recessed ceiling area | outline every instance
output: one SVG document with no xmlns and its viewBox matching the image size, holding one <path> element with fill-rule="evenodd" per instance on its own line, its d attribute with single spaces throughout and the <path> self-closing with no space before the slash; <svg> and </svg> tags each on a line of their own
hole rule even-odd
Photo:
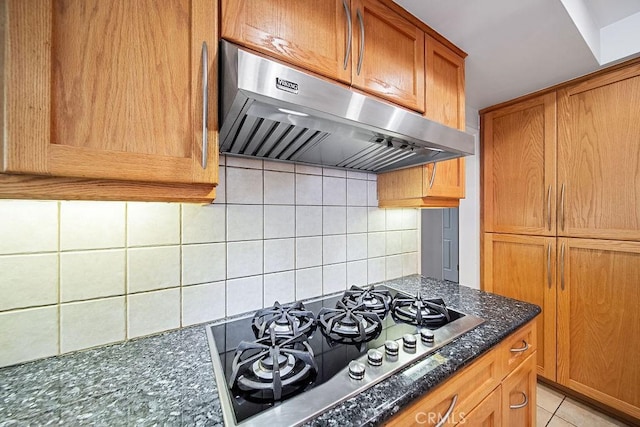
<svg viewBox="0 0 640 427">
<path fill-rule="evenodd" d="M 469 108 L 480 109 L 575 78 L 637 55 L 640 50 L 640 0 L 446 0 L 393 0 L 466 52 L 466 101 Z"/>
</svg>

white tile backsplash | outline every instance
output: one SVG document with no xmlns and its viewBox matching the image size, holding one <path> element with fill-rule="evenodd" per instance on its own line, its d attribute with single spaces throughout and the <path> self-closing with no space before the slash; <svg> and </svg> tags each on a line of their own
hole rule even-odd
<svg viewBox="0 0 640 427">
<path fill-rule="evenodd" d="M 322 261 L 323 265 L 344 262 L 347 260 L 346 254 L 346 235 L 332 235 L 323 237 L 323 251 L 322 249 L 323 257 Z"/>
<path fill-rule="evenodd" d="M 264 239 L 295 237 L 296 217 L 295 219 L 296 210 L 296 206 L 264 205 Z"/>
<path fill-rule="evenodd" d="M 126 338 L 125 315 L 125 296 L 111 298 L 62 304 L 60 308 L 60 348 L 62 353 L 70 352 L 106 344 L 122 341 Z"/>
<path fill-rule="evenodd" d="M 98 202 L 76 201 L 66 201 L 60 203 L 60 247 L 61 251 L 70 250 L 97 249 L 108 248 L 119 248 L 125 246 L 125 212 L 126 204 L 122 202 Z"/>
<path fill-rule="evenodd" d="M 233 242 L 227 243 L 227 279 L 249 276 L 258 275 L 263 273 L 263 240 L 255 240 L 257 241 Z"/>
<path fill-rule="evenodd" d="M 271 171 L 264 171 L 264 204 L 267 205 L 274 204 L 293 205 L 295 201 L 295 174 L 291 173 Z"/>
<path fill-rule="evenodd" d="M 322 265 L 323 244 L 322 237 L 319 236 L 315 237 L 310 237 L 296 238 L 296 261 L 295 265 L 297 269 L 317 266 Z"/>
<path fill-rule="evenodd" d="M 346 276 L 347 274 L 346 263 L 338 263 L 340 264 L 324 265 L 323 268 L 323 294 L 329 294 L 335 292 L 346 290 Z"/>
<path fill-rule="evenodd" d="M 0 254 L 9 254 L 58 251 L 58 203 L 49 201 L 9 200 L 0 201 L 0 249 Z"/>
<path fill-rule="evenodd" d="M 0 200 L 0 330 L 16 330 L 18 334 L 0 334 L 0 366 L 170 330 L 254 310 L 277 301 L 284 303 L 381 281 L 391 276 L 414 274 L 418 271 L 419 217 L 417 209 L 382 210 L 376 207 L 376 175 L 303 165 L 221 156 L 220 178 L 214 205 L 124 202 L 28 201 Z"/>
<path fill-rule="evenodd" d="M 180 246 L 164 246 L 166 247 L 134 248 L 128 250 L 127 273 L 128 292 L 132 293 L 166 288 L 175 287 L 180 285 Z"/>
<path fill-rule="evenodd" d="M 253 240 L 262 239 L 264 234 L 263 219 L 263 205 L 227 205 L 227 241 L 232 241 Z"/>
<path fill-rule="evenodd" d="M 180 205 L 173 203 L 153 203 L 133 202 L 127 204 L 127 243 L 129 247 L 139 246 L 167 245 L 171 244 L 175 245 L 180 243 Z"/>
<path fill-rule="evenodd" d="M 266 274 L 264 276 L 264 305 L 269 306 L 275 303 L 276 301 L 282 304 L 295 301 L 295 270 L 276 273 Z"/>
<path fill-rule="evenodd" d="M 58 253 L 46 253 L 44 254 L 18 255 L 0 256 L 0 311 L 53 304 L 58 303 Z"/>
<path fill-rule="evenodd" d="M 127 307 L 128 311 L 128 338 L 133 338 L 152 334 L 168 330 L 175 329 L 180 327 L 180 288 L 173 288 L 157 291 L 128 295 Z"/>
<path fill-rule="evenodd" d="M 252 204 L 263 205 L 263 171 L 258 169 L 249 169 L 230 167 L 229 162 L 232 158 L 234 163 L 238 160 L 247 160 L 228 157 L 226 171 L 226 202 L 230 204 Z"/>
<path fill-rule="evenodd" d="M 224 242 L 226 239 L 226 206 L 218 204 L 206 205 L 182 204 L 182 244 Z"/>
<path fill-rule="evenodd" d="M 322 184 L 323 180 L 322 176 L 300 174 L 296 174 L 295 183 L 296 187 L 295 192 L 295 199 L 296 205 L 322 205 L 322 197 L 323 195 L 322 190 L 323 186 Z"/>
<path fill-rule="evenodd" d="M 120 295 L 125 295 L 126 254 L 124 249 L 104 250 L 69 252 L 60 253 L 60 296 L 61 302 L 66 302 Z"/>
<path fill-rule="evenodd" d="M 297 269 L 296 272 L 296 300 L 304 299 L 322 295 L 322 267 L 313 267 L 315 268 Z"/>
<path fill-rule="evenodd" d="M 288 239 L 273 239 L 264 241 L 264 273 L 271 273 L 294 269 L 295 261 L 295 239 L 292 238 Z"/>
<path fill-rule="evenodd" d="M 187 326 L 211 321 L 225 317 L 226 296 L 226 285 L 224 281 L 202 284 L 200 285 L 186 286 L 182 288 L 182 326 Z"/>
<path fill-rule="evenodd" d="M 182 286 L 225 280 L 226 276 L 226 243 L 214 243 L 212 244 L 183 245 L 182 250 Z"/>
<path fill-rule="evenodd" d="M 227 316 L 231 316 L 255 310 L 263 307 L 263 275 L 230 280 L 227 280 L 226 284 L 227 288 L 226 292 Z"/>
<path fill-rule="evenodd" d="M 346 207 L 340 206 L 324 206 L 322 212 L 322 223 L 323 221 L 322 232 L 323 235 L 340 234 L 346 234 L 346 224 L 347 218 Z"/>
<path fill-rule="evenodd" d="M 331 205 L 346 206 L 346 179 L 342 178 L 330 177 L 324 176 L 322 182 L 322 188 L 323 206 Z"/>
</svg>

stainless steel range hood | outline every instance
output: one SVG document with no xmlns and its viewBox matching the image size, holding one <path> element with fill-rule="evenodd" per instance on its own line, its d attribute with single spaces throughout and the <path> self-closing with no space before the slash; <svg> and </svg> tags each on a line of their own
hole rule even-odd
<svg viewBox="0 0 640 427">
<path fill-rule="evenodd" d="M 429 120 L 416 113 L 411 112 L 257 55 L 223 40 L 220 46 L 220 152 L 228 154 L 343 168 L 377 173 L 474 154 L 474 140 L 471 135 Z"/>
</svg>

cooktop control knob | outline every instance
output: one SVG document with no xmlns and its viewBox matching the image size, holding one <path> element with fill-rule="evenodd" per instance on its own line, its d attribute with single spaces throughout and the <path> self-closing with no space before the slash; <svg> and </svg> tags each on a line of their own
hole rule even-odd
<svg viewBox="0 0 640 427">
<path fill-rule="evenodd" d="M 415 335 L 411 334 L 404 334 L 402 338 L 404 347 L 409 350 L 417 348 L 416 347 L 416 339 Z"/>
<path fill-rule="evenodd" d="M 367 354 L 367 358 L 368 362 L 371 366 L 381 366 L 383 361 L 383 353 L 376 349 L 370 349 Z"/>
<path fill-rule="evenodd" d="M 351 361 L 349 364 L 349 375 L 352 379 L 357 380 L 361 380 L 364 378 L 365 372 L 365 365 L 362 363 L 358 361 Z"/>
<path fill-rule="evenodd" d="M 399 345 L 396 341 L 392 340 L 388 340 L 384 342 L 385 351 L 386 355 L 390 357 L 394 357 L 398 355 L 399 349 Z"/>
<path fill-rule="evenodd" d="M 432 344 L 434 341 L 434 334 L 431 330 L 425 328 L 421 329 L 420 330 L 421 341 L 426 344 Z"/>
</svg>

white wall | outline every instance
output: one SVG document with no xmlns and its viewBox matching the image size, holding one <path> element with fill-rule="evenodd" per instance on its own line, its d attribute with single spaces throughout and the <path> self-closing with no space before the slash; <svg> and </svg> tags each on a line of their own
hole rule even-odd
<svg viewBox="0 0 640 427">
<path fill-rule="evenodd" d="M 0 367 L 192 325 L 272 305 L 276 299 L 283 303 L 342 290 L 352 285 L 364 285 L 418 272 L 419 218 L 415 209 L 377 209 L 376 175 L 221 156 L 221 181 L 216 202 L 212 205 L 161 203 L 0 200 Z"/>
<path fill-rule="evenodd" d="M 466 198 L 460 201 L 459 214 L 459 283 L 474 288 L 480 289 L 480 193 L 479 130 L 479 116 L 477 110 L 467 108 L 466 115 L 466 131 L 475 136 L 475 155 L 466 157 Z"/>
</svg>

